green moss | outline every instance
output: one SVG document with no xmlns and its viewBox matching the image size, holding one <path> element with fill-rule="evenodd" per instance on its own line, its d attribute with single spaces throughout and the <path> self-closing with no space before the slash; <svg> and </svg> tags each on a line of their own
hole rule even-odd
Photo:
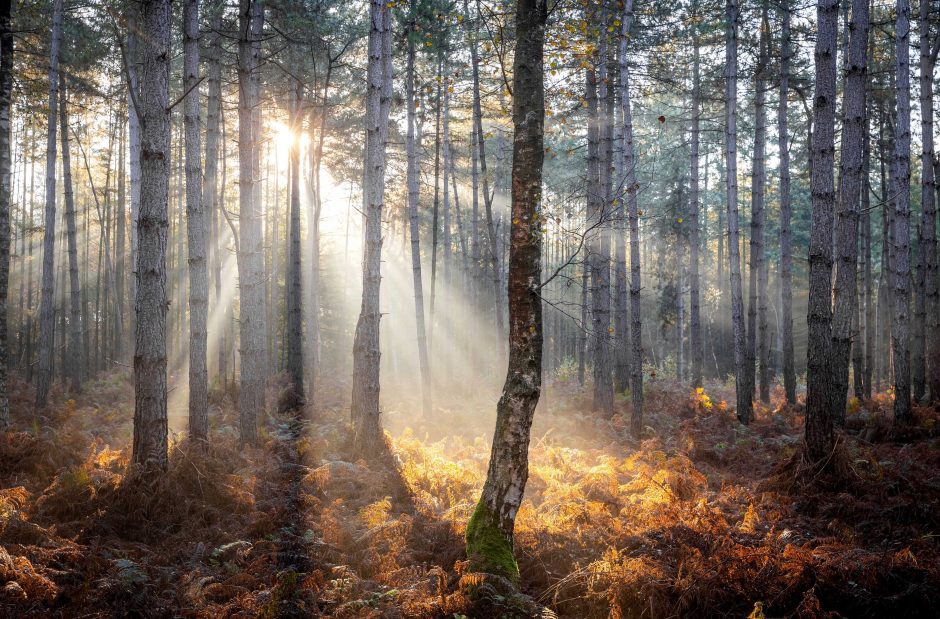
<svg viewBox="0 0 940 619">
<path fill-rule="evenodd" d="M 519 578 L 519 569 L 513 555 L 512 545 L 500 528 L 497 515 L 490 510 L 481 500 L 477 506 L 468 523 L 465 537 L 467 554 L 472 570 L 500 575 L 510 579 L 513 583 L 517 583 Z"/>
</svg>

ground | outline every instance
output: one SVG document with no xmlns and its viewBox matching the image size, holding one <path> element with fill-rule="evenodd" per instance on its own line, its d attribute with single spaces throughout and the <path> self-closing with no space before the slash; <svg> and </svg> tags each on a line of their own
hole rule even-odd
<svg viewBox="0 0 940 619">
<path fill-rule="evenodd" d="M 389 452 L 366 458 L 352 456 L 345 385 L 322 379 L 319 400 L 301 418 L 275 414 L 265 421 L 259 448 L 240 447 L 232 398 L 213 391 L 211 446 L 205 451 L 174 434 L 169 472 L 155 483 L 127 475 L 133 396 L 128 374 L 114 373 L 88 384 L 80 395 L 55 391 L 45 416 L 33 416 L 28 386 L 15 382 L 12 399 L 16 426 L 0 438 L 0 615 L 32 617 L 227 617 L 324 616 L 347 617 L 762 617 L 931 617 L 940 589 L 940 430 L 937 410 L 918 408 L 914 427 L 899 430 L 890 424 L 891 394 L 850 404 L 847 426 L 825 472 L 810 468 L 801 460 L 801 410 L 783 407 L 779 391 L 747 429 L 734 420 L 732 385 L 710 382 L 699 392 L 662 379 L 647 384 L 647 420 L 642 443 L 627 438 L 628 396 L 618 401 L 618 414 L 607 422 L 590 413 L 587 392 L 569 381 L 552 381 L 537 412 L 530 452 L 530 477 L 515 536 L 521 594 L 503 579 L 469 572 L 462 539 L 484 480 L 494 413 L 492 403 L 462 397 L 440 402 L 432 420 L 418 420 L 401 412 L 411 405 L 404 401 L 387 411 Z M 268 402 L 277 403 L 280 383 L 272 379 Z"/>
</svg>

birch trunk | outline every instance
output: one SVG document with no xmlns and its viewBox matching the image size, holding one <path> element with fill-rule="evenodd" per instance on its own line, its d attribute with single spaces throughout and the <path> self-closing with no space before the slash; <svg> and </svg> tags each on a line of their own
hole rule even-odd
<svg viewBox="0 0 940 619">
<path fill-rule="evenodd" d="M 508 288 L 509 310 L 509 365 L 502 395 L 497 406 L 497 419 L 487 477 L 479 502 L 468 524 L 466 533 L 467 553 L 473 570 L 499 574 L 518 582 L 519 570 L 513 555 L 514 521 L 521 503 L 528 474 L 528 451 L 531 424 L 541 389 L 543 340 L 541 299 L 539 293 L 541 274 L 542 225 L 539 218 L 542 184 L 544 104 L 543 57 L 547 4 L 541 0 L 518 0 L 516 14 L 516 47 L 513 68 L 513 108 L 514 142 L 512 165 L 512 214 Z"/>
<path fill-rule="evenodd" d="M 136 336 L 134 367 L 135 397 L 133 460 L 135 464 L 163 469 L 167 467 L 167 316 L 166 261 L 170 159 L 170 118 L 168 89 L 170 66 L 170 32 L 171 6 L 169 0 L 146 0 L 141 3 L 141 61 L 139 110 L 141 130 L 141 197 L 138 230 Z"/>
</svg>

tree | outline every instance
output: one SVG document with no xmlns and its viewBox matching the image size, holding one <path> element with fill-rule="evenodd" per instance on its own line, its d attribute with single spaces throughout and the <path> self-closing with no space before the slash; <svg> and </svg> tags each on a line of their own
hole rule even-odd
<svg viewBox="0 0 940 619">
<path fill-rule="evenodd" d="M 831 453 L 834 441 L 833 420 L 829 388 L 832 358 L 832 333 L 831 276 L 833 260 L 832 238 L 835 203 L 833 172 L 834 154 L 834 128 L 836 85 L 836 48 L 839 0 L 819 0 L 817 7 L 818 34 L 815 50 L 815 65 L 816 69 L 813 117 L 811 181 L 812 205 L 812 223 L 809 253 L 809 277 L 806 424 L 806 440 L 809 456 L 814 461 L 820 461 Z"/>
<path fill-rule="evenodd" d="M 356 425 L 355 444 L 361 453 L 372 453 L 381 446 L 383 438 L 379 419 L 380 367 L 380 318 L 379 297 L 381 277 L 382 220 L 386 162 L 386 144 L 388 137 L 388 122 L 392 93 L 392 49 L 391 12 L 387 3 L 381 0 L 370 0 L 370 28 L 369 32 L 366 107 L 366 137 L 363 180 L 363 195 L 365 219 L 364 231 L 363 286 L 361 309 L 356 328 L 353 351 L 353 377 L 351 413 Z"/>
<path fill-rule="evenodd" d="M 239 9 L 238 75 L 239 93 L 238 111 L 239 175 L 239 242 L 237 251 L 240 295 L 240 337 L 241 383 L 239 392 L 240 436 L 242 443 L 253 445 L 257 443 L 257 424 L 264 411 L 267 358 L 266 352 L 264 247 L 261 226 L 262 221 L 260 183 L 260 85 L 261 41 L 264 13 L 263 0 L 240 0 Z"/>
<path fill-rule="evenodd" d="M 792 208 L 790 198 L 790 162 L 787 100 L 789 95 L 790 49 L 790 11 L 788 2 L 783 1 L 779 10 L 781 15 L 779 96 L 777 117 L 778 133 L 779 165 L 780 223 L 779 239 L 781 259 L 779 271 L 781 294 L 781 311 L 780 326 L 782 346 L 782 369 L 786 402 L 791 405 L 796 404 L 796 380 L 794 356 L 792 305 L 792 235 L 791 228 Z"/>
<path fill-rule="evenodd" d="M 918 21 L 920 54 L 919 58 L 920 82 L 921 140 L 922 145 L 921 168 L 921 203 L 922 209 L 920 245 L 923 257 L 922 264 L 924 283 L 925 321 L 926 379 L 931 401 L 940 402 L 940 266 L 938 262 L 936 225 L 938 180 L 935 174 L 934 127 L 934 80 L 933 75 L 940 46 L 940 29 L 931 35 L 930 3 L 926 0 L 921 0 Z"/>
<path fill-rule="evenodd" d="M 415 37 L 417 37 L 417 0 L 411 0 L 409 18 L 410 22 L 407 33 L 406 101 L 407 111 L 406 149 L 407 153 L 407 197 L 412 268 L 419 369 L 421 374 L 422 406 L 423 415 L 428 419 L 431 414 L 431 381 L 428 354 L 427 329 L 425 323 L 418 212 L 420 170 L 416 148 L 416 128 L 415 69 Z"/>
<path fill-rule="evenodd" d="M 518 0 L 516 12 L 516 47 L 513 65 L 513 98 L 512 111 L 514 131 L 512 170 L 511 211 L 512 216 L 508 284 L 509 316 L 509 366 L 501 397 L 497 406 L 497 419 L 486 481 L 480 499 L 467 527 L 466 536 L 467 554 L 473 569 L 518 580 L 518 567 L 513 556 L 513 537 L 515 517 L 519 509 L 528 475 L 528 449 L 532 419 L 541 391 L 543 334 L 540 290 L 542 238 L 541 209 L 544 118 L 543 52 L 548 8 L 545 0 Z"/>
<path fill-rule="evenodd" d="M 52 379 L 54 339 L 54 270 L 56 203 L 56 126 L 58 119 L 59 58 L 61 39 L 63 0 L 53 0 L 53 8 L 48 71 L 49 87 L 47 123 L 47 138 L 43 248 L 39 335 L 39 357 L 36 396 L 36 407 L 41 409 L 46 406 Z"/>
<path fill-rule="evenodd" d="M 746 350 L 746 336 L 744 318 L 739 237 L 737 182 L 737 114 L 736 110 L 738 65 L 737 61 L 738 29 L 739 14 L 737 0 L 726 0 L 726 53 L 725 76 L 725 142 L 728 239 L 728 251 L 730 270 L 732 320 L 734 339 L 734 360 L 736 383 L 737 416 L 741 423 L 747 425 L 752 419 L 752 400 L 751 387 L 748 380 L 748 356 Z"/>
<path fill-rule="evenodd" d="M 641 274 L 639 243 L 639 235 L 638 184 L 636 178 L 636 160 L 631 103 L 630 82 L 630 70 L 627 55 L 628 45 L 633 18 L 633 0 L 625 0 L 623 7 L 619 48 L 619 64 L 621 113 L 623 121 L 623 151 L 625 178 L 624 184 L 630 232 L 630 306 L 631 324 L 630 328 L 631 354 L 630 372 L 631 376 L 631 433 L 636 439 L 641 437 L 643 426 L 643 363 L 641 306 L 640 302 Z"/>
<path fill-rule="evenodd" d="M 892 338 L 895 385 L 894 415 L 897 422 L 907 423 L 912 419 L 909 347 L 910 325 L 910 289 L 911 259 L 910 236 L 910 154 L 911 146 L 910 123 L 910 75 L 909 70 L 910 6 L 908 0 L 898 0 L 896 7 L 896 82 L 895 89 L 897 116 L 895 123 L 895 147 L 894 190 L 896 191 L 893 244 L 894 317 Z"/>
<path fill-rule="evenodd" d="M 700 228 L 699 214 L 700 210 L 699 175 L 700 162 L 701 84 L 699 28 L 696 23 L 692 30 L 693 44 L 692 92 L 689 200 L 690 253 L 690 334 L 691 356 L 691 382 L 694 387 L 702 386 L 704 348 L 702 340 L 700 316 L 700 272 L 699 268 Z M 697 20 L 699 11 L 698 0 L 694 0 L 692 9 L 693 19 Z"/>
<path fill-rule="evenodd" d="M 67 351 L 68 364 L 63 368 L 70 381 L 72 389 L 76 391 L 80 390 L 85 362 L 83 351 L 82 306 L 82 295 L 79 278 L 78 253 L 76 234 L 75 209 L 72 178 L 69 133 L 70 128 L 67 105 L 67 92 L 64 76 L 60 74 L 59 94 L 60 98 L 59 114 L 60 118 L 63 181 L 67 243 L 69 282 L 69 339 Z"/>
<path fill-rule="evenodd" d="M 848 54 L 845 60 L 845 81 L 843 95 L 843 120 L 836 231 L 836 249 L 838 262 L 836 272 L 832 321 L 832 367 L 830 405 L 835 422 L 842 425 L 845 415 L 845 402 L 848 389 L 849 358 L 854 333 L 853 322 L 857 317 L 858 224 L 860 195 L 863 188 L 862 180 L 864 143 L 867 139 L 865 132 L 868 30 L 869 26 L 869 0 L 853 0 L 851 18 L 849 25 L 850 39 Z"/>
<path fill-rule="evenodd" d="M 199 0 L 184 0 L 183 10 L 184 58 L 184 92 L 188 93 L 184 102 L 185 147 L 186 161 L 186 202 L 189 269 L 189 306 L 190 314 L 189 369 L 189 425 L 190 435 L 197 440 L 206 440 L 208 436 L 208 374 L 207 361 L 208 271 L 207 262 L 208 232 L 206 204 L 202 202 L 202 173 L 200 136 L 199 57 Z"/>
<path fill-rule="evenodd" d="M 169 94 L 171 5 L 169 0 L 141 0 L 140 20 L 142 32 L 139 49 L 141 62 L 139 97 L 133 106 L 140 115 L 141 137 L 141 187 L 138 232 L 136 323 L 134 369 L 135 403 L 132 458 L 134 463 L 149 468 L 165 469 L 167 465 L 167 312 L 166 261 L 170 159 L 170 125 Z"/>
<path fill-rule="evenodd" d="M 0 0 L 0 429 L 6 428 L 10 421 L 8 386 L 9 350 L 8 341 L 8 292 L 10 261 L 10 218 L 12 186 L 11 181 L 11 123 L 14 43 L 12 27 L 12 0 Z"/>
<path fill-rule="evenodd" d="M 752 393 L 755 386 L 755 363 L 759 364 L 760 400 L 765 403 L 769 401 L 769 386 L 767 382 L 767 339 L 766 294 L 767 280 L 764 238 L 764 206 L 766 166 L 765 156 L 766 148 L 766 120 L 765 97 L 767 58 L 769 42 L 769 25 L 766 21 L 766 5 L 760 27 L 759 48 L 755 72 L 755 92 L 754 107 L 755 129 L 752 161 L 751 222 L 749 284 L 749 295 L 747 337 L 747 390 Z"/>
<path fill-rule="evenodd" d="M 287 368 L 291 383 L 293 405 L 300 405 L 304 399 L 303 326 L 302 289 L 302 272 L 300 187 L 301 183 L 300 166 L 300 139 L 301 120 L 300 111 L 302 83 L 298 80 L 294 80 L 290 103 L 291 141 L 288 154 L 289 158 L 289 186 L 290 195 L 288 263 L 287 282 L 287 329 L 289 335 L 287 341 Z"/>
</svg>

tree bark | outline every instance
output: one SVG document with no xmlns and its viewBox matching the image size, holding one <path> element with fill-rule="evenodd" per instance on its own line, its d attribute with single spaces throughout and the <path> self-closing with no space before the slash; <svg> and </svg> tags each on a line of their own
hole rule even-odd
<svg viewBox="0 0 940 619">
<path fill-rule="evenodd" d="M 53 0 L 52 30 L 51 35 L 49 68 L 48 72 L 49 86 L 47 125 L 47 137 L 43 255 L 39 329 L 39 357 L 35 408 L 40 409 L 45 408 L 52 381 L 54 344 L 55 340 L 54 305 L 54 284 L 55 272 L 54 268 L 56 205 L 56 129 L 58 117 L 59 57 L 60 52 L 63 4 L 63 0 Z"/>
<path fill-rule="evenodd" d="M 69 332 L 67 354 L 68 362 L 63 369 L 74 391 L 80 391 L 83 376 L 81 371 L 85 366 L 82 337 L 82 295 L 79 276 L 76 222 L 71 166 L 68 113 L 67 108 L 67 93 L 64 77 L 60 74 L 59 92 L 60 102 L 59 106 L 62 158 L 62 163 L 68 262 L 69 290 Z M 105 222 L 100 222 L 103 231 Z"/>
<path fill-rule="evenodd" d="M 623 150 L 625 179 L 624 184 L 630 231 L 630 310 L 631 322 L 630 331 L 631 353 L 630 373 L 631 377 L 631 400 L 632 406 L 630 426 L 632 435 L 636 438 L 641 438 L 643 427 L 643 372 L 642 323 L 640 298 L 641 284 L 641 273 L 639 239 L 638 183 L 636 177 L 636 157 L 635 152 L 630 87 L 630 70 L 627 55 L 628 44 L 633 17 L 633 0 L 625 0 L 622 13 L 619 58 L 621 116 L 623 120 Z"/>
<path fill-rule="evenodd" d="M 415 45 L 414 40 L 417 35 L 413 21 L 408 30 L 406 81 L 407 128 L 406 133 L 407 168 L 407 203 L 409 222 L 416 330 L 422 398 L 422 413 L 425 418 L 430 418 L 432 405 L 431 394 L 431 381 L 428 355 L 427 330 L 425 322 L 418 211 L 419 189 L 419 166 L 416 148 L 416 123 L 415 78 Z M 417 0 L 411 0 L 411 20 L 417 20 Z"/>
<path fill-rule="evenodd" d="M 745 324 L 744 318 L 739 237 L 737 182 L 737 152 L 736 148 L 737 132 L 736 122 L 737 78 L 738 65 L 737 60 L 738 28 L 739 14 L 737 0 L 726 0 L 726 18 L 725 113 L 726 117 L 725 136 L 727 208 L 728 230 L 728 253 L 730 265 L 731 303 L 734 340 L 734 359 L 736 382 L 737 417 L 743 425 L 749 424 L 752 418 L 752 396 L 748 377 Z"/>
<path fill-rule="evenodd" d="M 11 140 L 12 80 L 14 44 L 12 26 L 12 0 L 1 0 L 0 5 L 0 429 L 6 428 L 10 422 L 8 387 L 9 350 L 8 333 L 8 293 L 10 262 L 10 232 L 12 180 L 11 171 Z M 22 164 L 25 171 L 25 154 Z"/>
<path fill-rule="evenodd" d="M 910 285 L 911 263 L 910 232 L 910 154 L 911 146 L 910 123 L 910 79 L 909 70 L 910 6 L 908 0 L 898 0 L 896 12 L 896 100 L 897 114 L 895 130 L 895 152 L 894 189 L 896 194 L 893 242 L 893 251 L 894 316 L 892 340 L 895 389 L 894 417 L 897 422 L 908 423 L 912 419 L 909 348 L 910 322 Z"/>
<path fill-rule="evenodd" d="M 921 168 L 921 205 L 922 209 L 920 245 L 923 257 L 924 301 L 925 309 L 924 340 L 927 353 L 925 377 L 930 399 L 934 402 L 940 402 L 940 266 L 938 262 L 936 225 L 938 180 L 935 175 L 934 128 L 934 79 L 933 74 L 940 45 L 940 30 L 931 36 L 931 24 L 936 22 L 936 15 L 931 22 L 930 3 L 926 0 L 921 0 L 919 11 L 920 56 L 919 60 L 920 78 L 921 141 L 922 145 Z"/>
<path fill-rule="evenodd" d="M 849 358 L 854 335 L 853 318 L 857 316 L 857 281 L 859 204 L 862 188 L 863 155 L 864 143 L 867 139 L 865 132 L 865 121 L 868 31 L 869 27 L 869 0 L 852 0 L 851 20 L 848 25 L 850 36 L 849 50 L 845 62 L 841 156 L 839 180 L 839 199 L 835 231 L 837 260 L 832 321 L 832 344 L 830 408 L 838 425 L 844 424 L 848 388 Z"/>
<path fill-rule="evenodd" d="M 208 238 L 208 221 L 206 205 L 203 201 L 200 128 L 199 65 L 199 0 L 185 0 L 183 8 L 184 50 L 184 91 L 188 91 L 184 105 L 186 197 L 188 250 L 190 335 L 189 348 L 189 435 L 196 440 L 208 440 L 208 379 L 207 356 L 208 284 L 207 256 Z"/>
<path fill-rule="evenodd" d="M 300 405 L 304 399 L 303 333 L 301 224 L 300 186 L 301 182 L 300 167 L 300 142 L 301 118 L 300 111 L 302 86 L 298 79 L 294 84 L 294 90 L 291 101 L 291 132 L 292 138 L 289 151 L 289 171 L 290 187 L 289 232 L 287 288 L 287 318 L 288 322 L 287 357 L 287 367 L 293 393 L 293 406 Z"/>
<path fill-rule="evenodd" d="M 531 424 L 541 389 L 543 340 L 541 299 L 539 293 L 541 274 L 542 224 L 539 217 L 542 185 L 544 103 L 543 58 L 547 4 L 542 0 L 518 0 L 516 15 L 516 47 L 513 68 L 513 111 L 514 139 L 512 177 L 512 215 L 508 289 L 510 325 L 509 342 L 509 365 L 502 395 L 497 406 L 497 419 L 487 477 L 480 499 L 466 530 L 467 554 L 474 570 L 503 575 L 517 582 L 519 574 L 513 551 L 514 521 L 521 503 L 528 474 L 528 451 Z"/>
<path fill-rule="evenodd" d="M 834 442 L 833 421 L 829 385 L 831 378 L 832 350 L 832 330 L 831 279 L 833 260 L 833 225 L 835 202 L 833 173 L 834 155 L 834 126 L 836 87 L 836 53 L 839 0 L 820 0 L 817 5 L 818 32 L 815 53 L 816 76 L 813 119 L 811 188 L 812 198 L 812 223 L 809 256 L 808 339 L 806 417 L 806 441 L 810 458 L 814 461 L 821 461 L 831 453 Z"/>
<path fill-rule="evenodd" d="M 141 60 L 139 109 L 141 130 L 141 197 L 138 230 L 136 333 L 134 368 L 135 398 L 134 430 L 132 458 L 135 464 L 163 469 L 167 467 L 167 324 L 166 261 L 170 159 L 170 117 L 168 88 L 170 67 L 170 32 L 171 6 L 169 0 L 145 0 L 140 3 L 142 33 L 140 44 Z"/>
<path fill-rule="evenodd" d="M 755 132 L 752 165 L 751 217 L 748 325 L 748 362 L 747 366 L 748 390 L 753 393 L 755 385 L 755 369 L 757 368 L 760 402 L 769 403 L 769 385 L 767 381 L 767 319 L 766 315 L 767 277 L 764 239 L 766 163 L 765 159 L 766 145 L 766 124 L 765 91 L 768 47 L 769 25 L 766 20 L 766 8 L 761 22 L 758 57 L 755 72 Z"/>
<path fill-rule="evenodd" d="M 382 223 L 386 164 L 386 146 L 389 128 L 388 121 L 392 95 L 392 20 L 390 8 L 383 0 L 370 0 L 370 29 L 368 43 L 367 91 L 366 98 L 366 135 L 363 194 L 365 220 L 364 232 L 363 279 L 362 302 L 354 339 L 353 358 L 353 380 L 351 413 L 356 425 L 354 444 L 362 454 L 372 454 L 382 447 L 383 437 L 380 422 L 379 396 L 380 392 L 380 315 L 379 301 L 381 274 Z"/>
<path fill-rule="evenodd" d="M 240 32 L 238 57 L 239 109 L 239 242 L 237 254 L 240 297 L 240 343 L 241 379 L 239 392 L 240 438 L 243 443 L 253 445 L 258 441 L 258 422 L 264 412 L 267 357 L 265 344 L 266 332 L 264 253 L 262 230 L 262 207 L 260 197 L 260 44 L 264 14 L 263 0 L 239 0 L 239 26 Z"/>
<path fill-rule="evenodd" d="M 700 272 L 699 268 L 700 228 L 699 214 L 701 197 L 699 191 L 699 161 L 701 110 L 701 93 L 699 28 L 697 21 L 699 14 L 698 0 L 694 0 L 692 12 L 696 22 L 693 29 L 692 108 L 690 154 L 689 226 L 690 232 L 689 296 L 691 364 L 691 383 L 693 387 L 702 387 L 702 379 L 704 355 L 700 318 Z"/>
</svg>

